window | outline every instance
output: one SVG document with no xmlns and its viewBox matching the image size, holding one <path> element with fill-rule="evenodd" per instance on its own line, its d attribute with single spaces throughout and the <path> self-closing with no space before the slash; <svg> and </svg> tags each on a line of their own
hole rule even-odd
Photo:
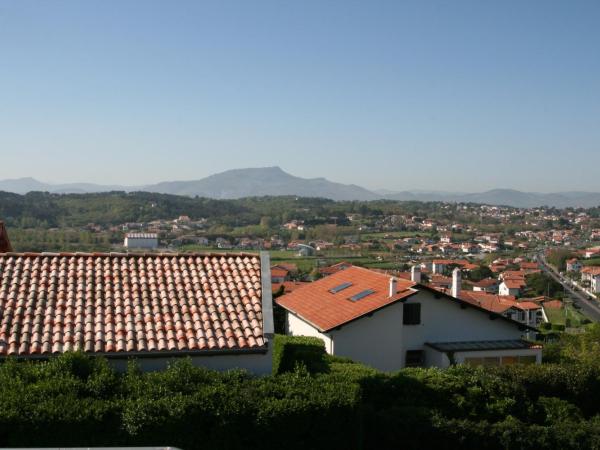
<svg viewBox="0 0 600 450">
<path fill-rule="evenodd" d="M 416 325 L 421 323 L 421 303 L 405 303 L 403 306 L 403 325 Z"/>
<path fill-rule="evenodd" d="M 516 356 L 503 356 L 501 362 L 502 365 L 510 365 L 518 363 L 518 357 Z"/>
<path fill-rule="evenodd" d="M 500 366 L 500 357 L 468 357 L 464 359 L 464 364 L 472 366 Z"/>
<path fill-rule="evenodd" d="M 358 301 L 374 293 L 375 293 L 375 291 L 371 289 L 367 289 L 367 290 L 362 291 L 357 294 L 353 295 L 355 296 L 350 297 L 350 300 L 354 302 Z"/>
<path fill-rule="evenodd" d="M 492 357 L 468 357 L 464 359 L 464 364 L 472 366 L 490 366 L 520 364 L 536 364 L 536 355 L 528 355 L 526 356 L 512 356 Z"/>
<path fill-rule="evenodd" d="M 423 350 L 409 350 L 406 352 L 405 363 L 405 367 L 423 367 Z"/>
<path fill-rule="evenodd" d="M 341 284 L 329 290 L 329 292 L 334 294 L 339 292 L 353 285 L 352 284 L 351 282 L 347 282 L 342 284 Z"/>
</svg>

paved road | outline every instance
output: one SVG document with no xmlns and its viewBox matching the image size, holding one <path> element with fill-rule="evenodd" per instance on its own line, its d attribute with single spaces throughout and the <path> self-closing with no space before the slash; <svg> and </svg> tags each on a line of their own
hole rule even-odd
<svg viewBox="0 0 600 450">
<path fill-rule="evenodd" d="M 573 300 L 574 304 L 578 305 L 587 317 L 596 322 L 600 322 L 600 305 L 597 301 L 589 299 L 587 295 L 572 287 L 568 283 L 562 276 L 554 271 L 554 269 L 547 264 L 543 255 L 538 254 L 537 259 L 542 269 L 555 280 L 560 283 Z"/>
</svg>

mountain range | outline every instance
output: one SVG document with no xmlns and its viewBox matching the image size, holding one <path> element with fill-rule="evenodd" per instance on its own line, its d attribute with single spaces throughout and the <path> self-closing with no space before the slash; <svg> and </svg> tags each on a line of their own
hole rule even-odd
<svg viewBox="0 0 600 450">
<path fill-rule="evenodd" d="M 277 167 L 267 167 L 229 170 L 197 180 L 183 181 L 168 181 L 155 184 L 138 186 L 102 185 L 87 183 L 50 184 L 30 178 L 0 180 L 0 190 L 22 194 L 33 191 L 43 191 L 55 193 L 91 193 L 111 191 L 141 191 L 190 196 L 199 196 L 220 199 L 231 199 L 254 196 L 296 195 L 306 197 L 322 197 L 334 200 L 360 200 L 365 201 L 383 199 L 406 201 L 430 201 L 463 202 L 520 207 L 552 206 L 560 208 L 569 207 L 595 207 L 600 205 L 600 193 L 574 191 L 570 192 L 542 193 L 525 192 L 509 189 L 496 189 L 478 193 L 472 193 L 414 190 L 410 191 L 370 190 L 354 184 L 343 184 L 330 181 L 324 178 L 303 178 L 294 176 Z"/>
</svg>

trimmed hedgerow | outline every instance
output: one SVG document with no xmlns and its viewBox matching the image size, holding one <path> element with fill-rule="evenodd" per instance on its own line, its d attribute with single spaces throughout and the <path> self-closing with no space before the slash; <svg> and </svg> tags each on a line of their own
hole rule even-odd
<svg viewBox="0 0 600 450">
<path fill-rule="evenodd" d="M 294 371 L 298 365 L 303 366 L 311 373 L 327 372 L 328 368 L 326 361 L 326 354 L 323 340 L 315 337 L 297 336 L 276 335 L 274 340 L 273 357 L 273 374 L 279 374 Z"/>
<path fill-rule="evenodd" d="M 132 362 L 126 373 L 116 373 L 104 359 L 78 354 L 66 354 L 45 362 L 19 362 L 9 359 L 0 365 L 0 447 L 176 446 L 188 450 L 213 449 L 220 450 L 257 448 L 264 449 L 418 449 L 422 448 L 507 449 L 600 448 L 600 359 L 597 355 L 600 338 L 599 327 L 595 332 L 563 339 L 555 351 L 554 364 L 492 368 L 453 367 L 448 369 L 407 369 L 387 374 L 342 358 L 327 356 L 314 340 L 301 341 L 312 351 L 294 353 L 302 363 L 289 366 L 274 376 L 254 377 L 243 371 L 216 372 L 193 366 L 190 360 L 177 360 L 166 371 L 143 373 Z M 318 353 L 327 370 L 308 370 Z M 280 351 L 296 352 L 296 346 L 281 346 Z"/>
</svg>

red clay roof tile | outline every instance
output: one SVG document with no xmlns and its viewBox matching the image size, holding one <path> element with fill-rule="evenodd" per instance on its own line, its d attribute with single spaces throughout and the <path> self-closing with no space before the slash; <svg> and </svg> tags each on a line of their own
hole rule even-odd
<svg viewBox="0 0 600 450">
<path fill-rule="evenodd" d="M 0 253 L 0 355 L 25 355 L 58 353 L 71 350 L 102 353 L 127 352 L 227 350 L 262 347 L 264 343 L 262 324 L 262 296 L 260 259 L 257 255 L 234 254 L 24 254 Z"/>
<path fill-rule="evenodd" d="M 355 266 L 351 266 L 343 270 L 339 271 L 319 280 L 296 289 L 289 294 L 285 294 L 276 300 L 279 305 L 303 318 L 323 331 L 332 329 L 416 293 L 412 288 L 416 284 L 406 280 L 397 280 L 396 294 L 389 298 L 389 290 L 390 276 Z M 351 301 L 349 298 L 370 288 L 376 292 L 357 301 Z M 331 289 L 344 283 L 352 283 L 352 285 L 336 293 L 329 292 Z"/>
</svg>

